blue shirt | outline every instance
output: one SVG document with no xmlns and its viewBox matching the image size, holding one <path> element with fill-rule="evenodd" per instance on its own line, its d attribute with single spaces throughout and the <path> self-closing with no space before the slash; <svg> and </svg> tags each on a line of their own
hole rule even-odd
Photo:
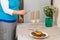
<svg viewBox="0 0 60 40">
<path fill-rule="evenodd" d="M 10 22 L 8 23 L 13 22 L 15 22 L 17 20 L 18 16 L 18 14 L 10 15 L 4 12 L 0 3 L 0 23 L 1 21 L 6 22 Z M 20 4 L 19 6 L 20 2 L 19 0 L 9 0 L 9 8 L 15 10 L 19 10 L 19 9 Z"/>
</svg>

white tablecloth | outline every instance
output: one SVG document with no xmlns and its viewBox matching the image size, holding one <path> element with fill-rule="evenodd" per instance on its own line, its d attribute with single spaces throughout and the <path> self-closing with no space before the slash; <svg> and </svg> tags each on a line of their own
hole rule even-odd
<svg viewBox="0 0 60 40">
<path fill-rule="evenodd" d="M 50 27 L 45 27 L 44 24 L 39 24 L 41 23 L 37 24 L 25 23 L 21 24 L 19 24 L 17 25 L 16 34 L 18 40 L 60 40 L 60 28 L 56 26 Z M 48 35 L 48 38 L 42 39 L 35 39 L 30 36 L 31 32 L 35 30 L 38 30 L 43 31 L 47 33 L 48 33 L 49 37 Z"/>
</svg>

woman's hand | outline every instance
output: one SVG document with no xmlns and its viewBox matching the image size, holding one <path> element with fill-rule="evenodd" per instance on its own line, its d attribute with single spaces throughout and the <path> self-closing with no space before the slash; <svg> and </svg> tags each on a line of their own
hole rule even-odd
<svg viewBox="0 0 60 40">
<path fill-rule="evenodd" d="M 26 13 L 26 11 L 25 10 L 21 10 L 17 13 L 20 15 L 25 15 Z"/>
<path fill-rule="evenodd" d="M 13 14 L 24 15 L 26 14 L 26 11 L 24 10 L 17 10 L 19 11 L 14 11 Z"/>
<path fill-rule="evenodd" d="M 20 15 L 19 14 L 18 22 L 22 23 L 23 21 L 23 17 Z"/>
</svg>

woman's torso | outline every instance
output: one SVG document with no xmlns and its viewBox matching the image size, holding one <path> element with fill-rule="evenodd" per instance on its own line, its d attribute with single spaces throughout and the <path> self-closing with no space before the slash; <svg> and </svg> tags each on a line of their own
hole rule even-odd
<svg viewBox="0 0 60 40">
<path fill-rule="evenodd" d="M 18 15 L 17 14 L 13 15 L 10 15 L 4 12 L 0 3 L 0 21 L 12 22 L 16 21 L 18 17 Z M 9 2 L 9 8 L 14 10 L 18 10 L 20 5 L 19 6 L 20 2 L 19 0 L 8 0 Z"/>
</svg>

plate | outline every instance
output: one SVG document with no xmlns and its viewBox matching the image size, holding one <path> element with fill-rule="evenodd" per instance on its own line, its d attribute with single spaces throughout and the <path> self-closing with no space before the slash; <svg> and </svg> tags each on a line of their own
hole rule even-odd
<svg viewBox="0 0 60 40">
<path fill-rule="evenodd" d="M 31 34 L 32 32 L 30 34 L 31 37 L 38 39 L 43 39 L 48 37 L 48 34 L 45 32 L 41 32 L 47 36 L 42 37 L 44 36 L 40 37 L 34 36 Z"/>
</svg>

